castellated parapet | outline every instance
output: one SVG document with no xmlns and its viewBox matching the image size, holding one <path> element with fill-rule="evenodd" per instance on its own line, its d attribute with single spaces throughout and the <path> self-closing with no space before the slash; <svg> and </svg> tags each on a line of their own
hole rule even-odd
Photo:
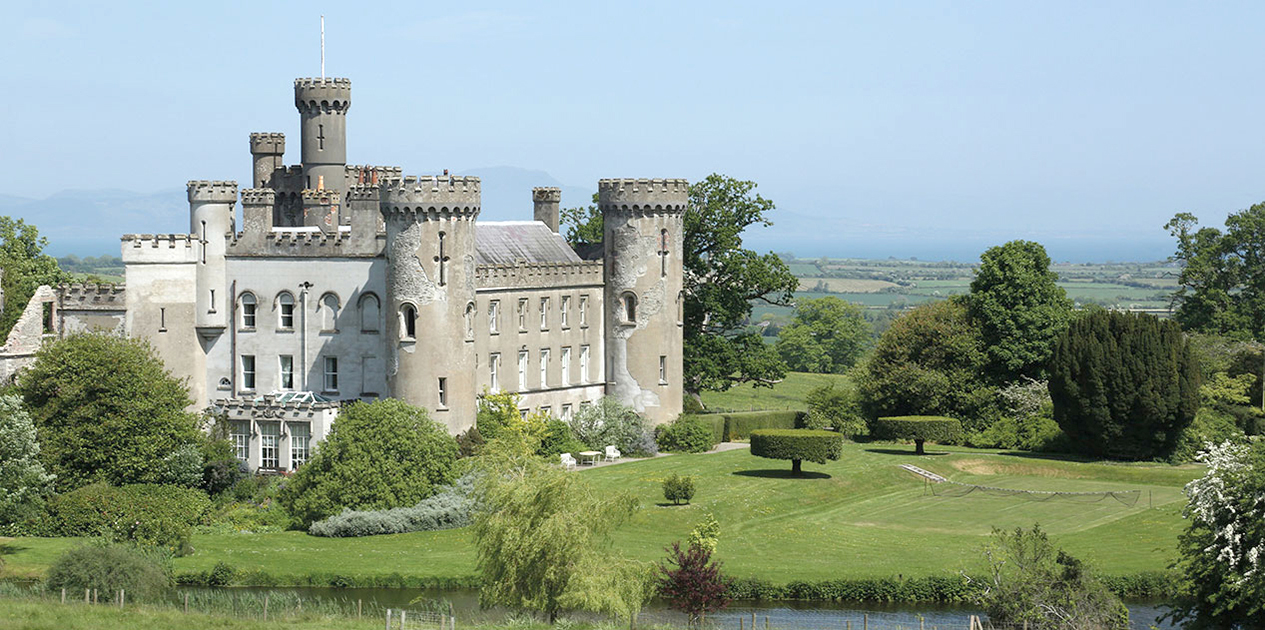
<svg viewBox="0 0 1265 630">
<path fill-rule="evenodd" d="M 193 263 L 197 257 L 193 238 L 188 234 L 124 234 L 122 238 L 122 257 L 125 263 L 146 264 L 170 264 Z"/>
<path fill-rule="evenodd" d="M 603 279 L 603 261 L 585 261 L 577 263 L 521 263 L 513 265 L 478 265 L 476 271 L 476 288 L 481 291 L 522 288 L 601 286 Z"/>
<path fill-rule="evenodd" d="M 191 180 L 186 184 L 189 203 L 222 203 L 235 204 L 237 197 L 237 181 L 217 181 Z"/>
<path fill-rule="evenodd" d="M 241 194 L 242 206 L 266 206 L 270 207 L 275 203 L 276 193 L 273 189 L 267 188 L 256 188 L 252 189 L 242 189 Z"/>
<path fill-rule="evenodd" d="M 302 113 L 314 112 L 331 113 L 345 113 L 351 106 L 351 80 L 346 78 L 298 78 L 294 83 L 296 108 Z"/>
<path fill-rule="evenodd" d="M 602 209 L 613 208 L 643 212 L 683 212 L 688 205 L 689 193 L 689 182 L 684 179 L 601 179 L 598 184 L 599 204 Z"/>
<path fill-rule="evenodd" d="M 115 310 L 123 307 L 125 291 L 124 286 L 112 284 L 76 284 L 61 284 L 57 288 L 62 307 L 89 310 L 97 309 L 104 310 Z"/>
<path fill-rule="evenodd" d="M 410 176 L 399 180 L 390 180 L 382 185 L 380 202 L 383 213 L 414 213 L 428 215 L 432 218 L 445 217 L 465 217 L 474 218 L 479 213 L 481 200 L 480 178 L 471 176 L 436 176 L 419 178 Z"/>
<path fill-rule="evenodd" d="M 285 148 L 285 136 L 283 133 L 271 132 L 255 132 L 250 134 L 250 151 L 252 155 L 279 155 L 284 154 Z"/>
</svg>

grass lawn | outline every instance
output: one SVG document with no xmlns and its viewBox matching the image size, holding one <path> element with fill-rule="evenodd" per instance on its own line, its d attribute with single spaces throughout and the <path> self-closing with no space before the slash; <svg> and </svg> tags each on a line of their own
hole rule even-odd
<svg viewBox="0 0 1265 630">
<path fill-rule="evenodd" d="M 789 372 L 783 381 L 771 387 L 754 387 L 750 385 L 738 385 L 725 392 L 702 392 L 702 401 L 707 408 L 734 411 L 777 409 L 788 409 L 801 410 L 806 409 L 805 398 L 810 390 L 834 382 L 837 387 L 850 386 L 845 375 Z"/>
<path fill-rule="evenodd" d="M 1012 528 L 1039 522 L 1059 545 L 1111 575 L 1164 569 L 1174 557 L 1177 534 L 1183 529 L 1181 486 L 1202 471 L 1192 466 L 1087 463 L 954 447 L 952 453 L 915 457 L 911 447 L 886 444 L 846 444 L 843 459 L 823 466 L 805 462 L 806 478 L 789 477 L 790 463 L 753 457 L 745 449 L 716 454 L 678 455 L 578 472 L 605 491 L 632 491 L 644 506 L 616 533 L 616 551 L 642 560 L 658 560 L 672 540 L 682 540 L 707 511 L 713 512 L 722 527 L 718 555 L 731 575 L 783 582 L 832 578 L 936 575 L 978 569 L 978 550 L 993 527 Z M 206 570 L 223 560 L 242 570 L 261 569 L 277 577 L 321 574 L 462 577 L 475 573 L 474 556 L 468 531 L 454 530 L 351 539 L 316 538 L 299 532 L 194 536 L 195 554 L 175 560 L 176 571 Z M 1142 490 L 1141 500 L 1131 507 L 1110 499 L 1092 503 L 973 494 L 956 498 L 925 494 L 923 482 L 897 465 L 911 462 L 954 480 L 998 487 L 1059 491 Z M 6 570 L 28 575 L 42 572 L 54 556 L 74 541 L 24 538 L 4 541 Z M 697 494 L 692 506 L 664 506 L 660 481 L 672 472 L 696 476 Z"/>
<path fill-rule="evenodd" d="M 90 606 L 78 603 L 64 605 L 49 601 L 0 599 L 0 629 L 43 630 L 131 630 L 139 627 L 148 630 L 185 630 L 192 628 L 235 630 L 342 630 L 382 628 L 384 621 L 379 619 L 354 620 L 312 616 L 265 621 L 219 615 L 185 614 L 173 609 L 129 606 L 121 610 L 109 605 Z"/>
</svg>

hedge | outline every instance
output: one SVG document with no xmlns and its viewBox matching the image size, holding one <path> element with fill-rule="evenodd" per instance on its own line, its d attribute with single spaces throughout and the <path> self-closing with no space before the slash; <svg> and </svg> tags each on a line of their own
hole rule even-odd
<svg viewBox="0 0 1265 630">
<path fill-rule="evenodd" d="M 961 422 L 952 418 L 937 416 L 893 416 L 891 417 L 881 417 L 874 421 L 872 433 L 875 438 L 893 440 L 908 439 L 916 441 L 916 454 L 924 454 L 924 442 L 952 443 L 960 441 L 963 432 Z"/>
<path fill-rule="evenodd" d="M 770 410 L 762 411 L 728 413 L 722 414 L 724 418 L 724 426 L 723 441 L 731 441 L 749 438 L 753 431 L 761 429 L 795 429 L 804 427 L 807 414 L 802 411 Z"/>
<path fill-rule="evenodd" d="M 50 501 L 48 508 L 50 518 L 46 524 L 50 531 L 41 533 L 46 535 L 69 536 L 94 535 L 113 530 L 122 523 L 145 523 L 168 522 L 186 526 L 201 524 L 211 505 L 210 498 L 201 490 L 169 485 L 133 484 L 120 487 L 109 486 L 103 483 L 95 483 L 57 496 Z"/>
<path fill-rule="evenodd" d="M 761 429 L 751 432 L 751 453 L 756 456 L 775 459 L 791 459 L 793 473 L 800 474 L 802 459 L 825 465 L 828 460 L 838 460 L 842 454 L 843 435 L 829 431 L 802 429 Z"/>
<path fill-rule="evenodd" d="M 682 415 L 673 422 L 659 425 L 655 428 L 656 436 L 656 441 L 660 450 L 670 452 L 699 453 L 708 451 L 716 444 L 714 426 L 711 419 L 701 416 Z"/>
</svg>

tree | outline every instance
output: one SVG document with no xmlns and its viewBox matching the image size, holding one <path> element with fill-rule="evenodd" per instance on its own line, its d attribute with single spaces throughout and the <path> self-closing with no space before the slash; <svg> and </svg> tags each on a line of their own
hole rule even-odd
<svg viewBox="0 0 1265 630">
<path fill-rule="evenodd" d="M 820 429 L 832 428 L 843 435 L 850 437 L 868 433 L 868 427 L 862 415 L 855 392 L 846 387 L 836 387 L 836 383 L 832 382 L 826 385 L 810 390 L 805 399 L 808 409 L 807 428 Z"/>
<path fill-rule="evenodd" d="M 473 528 L 481 585 L 481 603 L 542 612 L 553 622 L 568 603 L 590 601 L 604 596 L 587 589 L 609 587 L 609 582 L 591 582 L 580 576 L 594 571 L 611 542 L 610 533 L 637 508 L 637 500 L 628 493 L 599 492 L 578 475 L 565 472 L 507 444 L 490 444 L 478 463 L 483 471 L 476 486 L 477 507 Z"/>
<path fill-rule="evenodd" d="M 599 449 L 612 444 L 624 455 L 633 456 L 652 456 L 658 453 L 652 429 L 647 427 L 644 419 L 631 408 L 621 403 L 613 396 L 605 396 L 596 404 L 583 406 L 576 412 L 568 423 L 572 433 L 578 441 L 592 448 Z"/>
<path fill-rule="evenodd" d="M 33 517 L 38 514 L 45 498 L 52 493 L 54 476 L 46 472 L 39 458 L 40 449 L 34 424 L 30 416 L 22 406 L 21 398 L 10 395 L 0 396 L 0 529 Z"/>
<path fill-rule="evenodd" d="M 1171 296 L 1176 308 L 1174 318 L 1186 330 L 1225 335 L 1241 339 L 1265 340 L 1265 202 L 1232 214 L 1226 219 L 1224 233 L 1213 227 L 1198 227 L 1198 219 L 1191 213 L 1179 213 L 1164 226 L 1177 241 L 1177 249 L 1169 259 L 1181 263 L 1182 269 L 1178 280 L 1180 288 Z"/>
<path fill-rule="evenodd" d="M 894 321 L 879 339 L 873 352 L 858 375 L 858 392 L 862 408 L 868 417 L 919 415 L 935 415 L 970 419 L 982 417 L 980 410 L 994 401 L 997 393 L 981 379 L 985 360 L 978 330 L 968 317 L 966 307 L 957 301 L 948 300 L 917 306 Z"/>
<path fill-rule="evenodd" d="M 1058 276 L 1049 270 L 1050 260 L 1043 246 L 1036 242 L 1017 240 L 986 250 L 981 257 L 981 264 L 971 285 L 967 303 L 969 316 L 979 328 L 989 374 L 995 383 L 1006 383 L 1022 377 L 1044 378 L 1046 365 L 1058 337 L 1067 327 L 1072 317 L 1072 304 L 1063 289 L 1056 284 Z"/>
<path fill-rule="evenodd" d="M 1180 557 L 1176 565 L 1184 579 L 1182 596 L 1173 608 L 1172 617 L 1186 628 L 1244 629 L 1265 627 L 1265 553 L 1265 504 L 1260 500 L 1265 494 L 1265 442 L 1254 442 L 1250 446 L 1227 442 L 1210 446 L 1197 457 L 1208 466 L 1204 476 L 1187 484 L 1184 491 L 1190 501 L 1183 512 L 1189 526 L 1179 538 Z"/>
<path fill-rule="evenodd" d="M 901 416 L 899 417 L 884 417 L 876 419 L 874 423 L 873 434 L 880 439 L 913 440 L 916 445 L 916 455 L 925 455 L 924 443 L 928 441 L 943 443 L 953 443 L 962 437 L 962 426 L 960 421 L 952 418 L 928 416 Z"/>
<path fill-rule="evenodd" d="M 765 344 L 758 333 L 747 327 L 753 300 L 775 305 L 788 305 L 798 282 L 785 263 L 771 252 L 761 255 L 742 247 L 742 232 L 754 224 L 772 225 L 766 216 L 775 205 L 754 192 L 756 183 L 713 174 L 690 187 L 690 206 L 684 217 L 684 366 L 686 391 L 696 397 L 701 390 L 724 391 L 737 384 L 771 385 L 785 375 L 785 366 L 774 350 Z"/>
<path fill-rule="evenodd" d="M 196 416 L 185 410 L 191 403 L 185 384 L 169 374 L 146 341 L 98 334 L 79 334 L 60 339 L 41 348 L 30 368 L 20 374 L 16 390 L 23 398 L 37 428 L 43 462 L 48 471 L 56 475 L 59 493 L 102 479 L 114 485 L 162 482 L 167 470 L 163 458 L 184 445 L 200 441 Z"/>
<path fill-rule="evenodd" d="M 872 330 L 859 306 L 833 296 L 818 299 L 804 298 L 797 301 L 794 321 L 782 329 L 778 336 L 776 347 L 778 353 L 791 371 L 822 373 L 842 373 L 858 361 L 870 344 Z"/>
<path fill-rule="evenodd" d="M 597 204 L 597 195 L 594 193 L 593 204 L 586 207 L 564 208 L 560 210 L 560 221 L 564 229 L 564 236 L 567 242 L 574 246 L 590 245 L 603 242 L 604 236 L 604 224 L 603 217 Z"/>
<path fill-rule="evenodd" d="M 47 239 L 39 236 L 37 228 L 21 219 L 16 219 L 6 216 L 0 216 L 0 268 L 4 271 L 0 282 L 4 296 L 3 311 L 0 315 L 0 339 L 5 339 L 23 312 L 35 291 L 41 285 L 53 286 L 69 281 L 70 276 L 59 268 L 56 259 L 42 252 L 47 245 Z"/>
<path fill-rule="evenodd" d="M 824 465 L 828 460 L 838 460 L 841 456 L 843 438 L 841 434 L 828 431 L 805 429 L 761 429 L 750 432 L 750 449 L 753 456 L 792 461 L 792 475 L 802 475 L 802 461 L 807 460 Z"/>
<path fill-rule="evenodd" d="M 1055 548 L 1038 524 L 1029 531 L 1018 527 L 1012 534 L 995 528 L 990 541 L 983 549 L 989 572 L 979 599 L 993 623 L 1016 627 L 1020 625 L 1035 630 L 1127 630 L 1129 623 L 1128 611 L 1120 599 L 1101 583 L 1081 561 Z"/>
<path fill-rule="evenodd" d="M 414 505 L 433 494 L 439 486 L 451 484 L 455 477 L 456 443 L 444 426 L 430 419 L 427 411 L 396 399 L 383 399 L 372 403 L 356 402 L 342 410 L 327 437 L 318 447 L 311 461 L 300 468 L 280 492 L 278 501 L 306 528 L 313 522 L 338 513 L 344 508 L 356 510 L 377 510 Z"/>
<path fill-rule="evenodd" d="M 674 542 L 668 552 L 667 562 L 659 567 L 659 589 L 661 596 L 669 600 L 670 606 L 687 613 L 690 628 L 700 626 L 706 614 L 723 609 L 730 601 L 727 595 L 730 580 L 721 573 L 721 564 L 711 560 L 711 551 L 699 545 L 690 545 L 683 551 L 679 542 Z"/>
<path fill-rule="evenodd" d="M 1051 364 L 1049 387 L 1056 421 L 1080 453 L 1119 459 L 1148 459 L 1167 454 L 1176 443 L 1182 431 L 1192 422 L 1199 407 L 1199 369 L 1190 346 L 1176 323 L 1143 314 L 1097 311 L 1076 319 L 1058 341 Z"/>
</svg>

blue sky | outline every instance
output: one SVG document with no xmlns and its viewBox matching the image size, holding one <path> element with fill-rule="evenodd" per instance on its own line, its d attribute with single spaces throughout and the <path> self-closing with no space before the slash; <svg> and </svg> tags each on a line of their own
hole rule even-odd
<svg viewBox="0 0 1265 630">
<path fill-rule="evenodd" d="M 916 256 L 931 243 L 958 242 L 969 252 L 1016 237 L 1045 241 L 1055 258 L 1124 259 L 1130 247 L 1162 257 L 1173 249 L 1161 226 L 1177 211 L 1192 211 L 1210 224 L 1265 198 L 1265 105 L 1259 35 L 1265 9 L 1261 3 L 1073 2 L 927 2 L 377 3 L 23 3 L 8 6 L 1 32 L 0 169 L 7 194 L 38 198 L 63 189 L 120 188 L 143 193 L 182 187 L 186 179 L 248 179 L 248 132 L 286 131 L 295 162 L 298 119 L 292 104 L 292 78 L 319 74 L 319 14 L 326 15 L 327 74 L 353 79 L 348 148 L 350 162 L 403 165 L 409 174 L 507 165 L 545 171 L 567 185 L 593 188 L 598 177 L 702 177 L 714 171 L 759 182 L 761 192 L 778 204 L 774 228 L 751 238 L 758 245 L 810 254 Z"/>
</svg>

